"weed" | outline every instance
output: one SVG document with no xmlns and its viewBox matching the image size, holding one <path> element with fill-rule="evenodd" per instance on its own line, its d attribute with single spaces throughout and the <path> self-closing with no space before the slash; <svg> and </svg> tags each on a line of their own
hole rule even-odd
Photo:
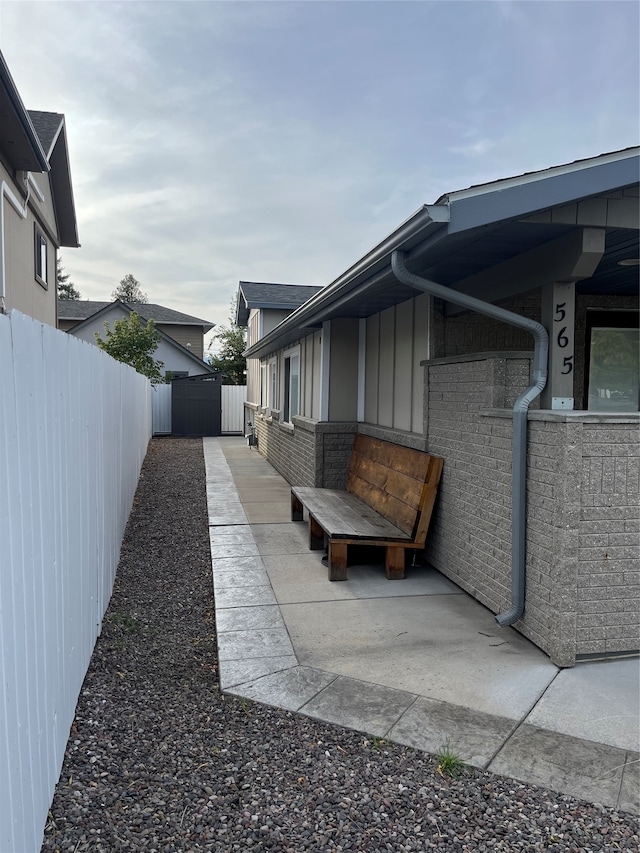
<svg viewBox="0 0 640 853">
<path fill-rule="evenodd" d="M 465 770 L 467 766 L 459 756 L 451 750 L 448 740 L 442 749 L 436 756 L 438 762 L 437 771 L 441 776 L 449 776 L 455 778 L 461 774 Z"/>
<path fill-rule="evenodd" d="M 128 614 L 124 613 L 116 612 L 112 616 L 114 623 L 123 627 L 130 633 L 137 633 L 140 629 L 140 623 L 134 618 Z"/>
</svg>

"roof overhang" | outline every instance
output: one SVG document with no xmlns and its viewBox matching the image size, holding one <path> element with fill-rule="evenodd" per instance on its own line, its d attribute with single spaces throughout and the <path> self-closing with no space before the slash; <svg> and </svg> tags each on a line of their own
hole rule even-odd
<svg viewBox="0 0 640 853">
<path fill-rule="evenodd" d="M 640 148 L 633 148 L 584 161 L 496 182 L 443 196 L 435 205 L 425 205 L 342 275 L 293 313 L 246 352 L 248 358 L 261 358 L 298 340 L 327 320 L 339 317 L 364 318 L 418 295 L 418 291 L 397 281 L 391 269 L 391 254 L 396 249 L 403 250 L 411 271 L 455 289 L 467 287 L 470 279 L 509 260 L 536 251 L 544 255 L 543 245 L 581 229 L 590 222 L 588 210 L 581 211 L 577 205 L 607 193 L 620 193 L 639 184 Z M 605 252 L 597 275 L 579 286 L 600 288 L 609 293 L 637 290 L 637 268 L 617 266 L 617 261 L 624 257 L 638 257 L 637 193 L 633 218 L 634 196 L 625 197 L 619 227 L 607 227 Z M 551 211 L 565 211 L 565 216 L 555 221 Z M 508 294 L 497 292 L 491 298 L 498 299 Z M 568 212 L 577 210 L 572 221 Z"/>
<path fill-rule="evenodd" d="M 0 52 L 0 147 L 12 167 L 16 170 L 40 172 L 49 172 L 49 163 L 32 123 L 20 97 L 2 54 Z"/>
<path fill-rule="evenodd" d="M 80 246 L 79 241 L 68 150 L 64 116 L 50 154 L 52 192 L 58 229 L 58 237 L 60 246 L 76 248 Z"/>
</svg>

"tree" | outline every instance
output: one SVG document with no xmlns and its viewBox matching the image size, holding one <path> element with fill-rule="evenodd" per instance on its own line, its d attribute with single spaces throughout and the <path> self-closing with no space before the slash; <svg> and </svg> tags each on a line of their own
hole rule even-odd
<svg viewBox="0 0 640 853">
<path fill-rule="evenodd" d="M 153 359 L 153 355 L 159 344 L 161 337 L 152 318 L 144 326 L 139 315 L 133 311 L 129 316 L 114 321 L 113 330 L 109 329 L 109 324 L 104 322 L 105 338 L 101 338 L 99 333 L 95 333 L 97 345 L 104 351 L 121 362 L 131 365 L 136 371 L 149 378 L 153 386 L 165 382 L 162 374 L 163 362 Z"/>
<path fill-rule="evenodd" d="M 59 299 L 76 300 L 80 300 L 80 293 L 75 287 L 73 283 L 69 281 L 70 275 L 64 272 L 64 268 L 62 265 L 62 260 L 59 256 L 56 261 L 56 272 L 57 296 Z"/>
<path fill-rule="evenodd" d="M 142 292 L 140 282 L 135 279 L 132 274 L 127 274 L 120 282 L 119 286 L 112 292 L 112 299 L 118 299 L 126 303 L 148 303 L 148 298 L 147 294 Z"/>
<path fill-rule="evenodd" d="M 229 328 L 222 326 L 212 338 L 219 343 L 217 355 L 210 355 L 208 361 L 211 366 L 222 374 L 222 381 L 224 385 L 246 385 L 246 360 L 243 355 L 246 345 L 246 329 L 235 324 L 236 306 L 237 297 L 232 300 Z"/>
</svg>

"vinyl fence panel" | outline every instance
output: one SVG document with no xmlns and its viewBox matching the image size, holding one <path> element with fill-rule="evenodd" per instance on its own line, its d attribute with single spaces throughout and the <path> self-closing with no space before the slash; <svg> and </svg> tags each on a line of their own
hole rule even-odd
<svg viewBox="0 0 640 853">
<path fill-rule="evenodd" d="M 221 419 L 221 428 L 222 434 L 244 434 L 244 403 L 246 399 L 247 390 L 246 386 L 239 386 L 223 385 L 221 388 L 222 397 L 221 402 L 222 408 Z"/>
<path fill-rule="evenodd" d="M 112 589 L 123 535 L 151 431 L 150 383 L 132 369 L 115 361 L 97 348 L 15 312 L 0 318 L 0 621 L 0 850 L 40 851 L 46 818 L 60 770 L 76 704 Z"/>
<path fill-rule="evenodd" d="M 172 388 L 171 384 L 160 384 L 153 387 L 152 392 L 152 423 L 153 435 L 172 434 L 171 402 Z"/>
</svg>

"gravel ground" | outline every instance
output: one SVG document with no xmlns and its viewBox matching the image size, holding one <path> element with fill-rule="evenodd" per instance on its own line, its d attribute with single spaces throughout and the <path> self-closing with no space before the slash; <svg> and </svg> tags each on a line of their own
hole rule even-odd
<svg viewBox="0 0 640 853">
<path fill-rule="evenodd" d="M 434 757 L 358 733 L 222 694 L 218 687 L 213 594 L 210 568 L 202 445 L 200 440 L 154 439 L 150 445 L 124 540 L 113 597 L 80 696 L 60 778 L 47 823 L 43 851 L 265 851 L 284 853 L 319 851 L 639 851 L 638 824 L 635 817 L 469 768 L 455 779 L 442 774 Z"/>
</svg>

